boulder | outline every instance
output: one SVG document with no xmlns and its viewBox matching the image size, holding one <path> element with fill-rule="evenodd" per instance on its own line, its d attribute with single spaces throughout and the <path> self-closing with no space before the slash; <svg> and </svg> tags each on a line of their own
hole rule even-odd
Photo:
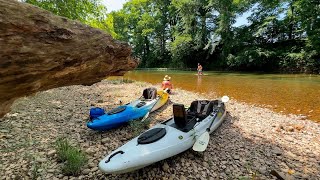
<svg viewBox="0 0 320 180">
<path fill-rule="evenodd" d="M 127 44 L 113 39 L 110 35 L 105 32 L 66 18 L 55 15 L 47 11 L 29 4 L 11 0 L 0 0 L 0 118 L 9 111 L 10 107 L 14 100 L 20 97 L 27 96 L 37 92 L 63 86 L 82 84 L 89 85 L 100 81 L 108 76 L 115 75 L 122 75 L 126 72 L 135 68 L 139 64 L 131 55 L 131 47 Z"/>
</svg>

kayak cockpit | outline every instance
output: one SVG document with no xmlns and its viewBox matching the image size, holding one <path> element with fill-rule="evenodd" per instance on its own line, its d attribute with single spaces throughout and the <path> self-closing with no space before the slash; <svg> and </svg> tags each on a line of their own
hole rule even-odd
<svg viewBox="0 0 320 180">
<path fill-rule="evenodd" d="M 153 87 L 145 89 L 144 89 L 142 97 L 146 100 L 152 100 L 157 98 L 157 89 L 155 88 L 151 88 Z"/>
<path fill-rule="evenodd" d="M 139 102 L 135 105 L 136 108 L 140 108 L 146 105 L 148 101 L 149 102 L 150 102 L 156 99 L 157 97 L 157 89 L 155 88 L 146 88 L 148 89 L 144 89 L 143 93 L 140 99 L 139 98 Z"/>
<path fill-rule="evenodd" d="M 197 122 L 197 120 L 195 116 L 194 115 L 190 115 L 186 114 L 186 112 L 185 108 L 183 104 L 174 104 L 173 107 L 174 120 L 174 124 L 172 124 L 172 128 L 173 127 L 181 131 L 186 132 L 190 131 L 194 126 Z"/>
<path fill-rule="evenodd" d="M 113 109 L 106 113 L 109 115 L 116 114 L 122 112 L 126 109 L 127 106 L 120 106 L 118 107 Z"/>
<path fill-rule="evenodd" d="M 163 123 L 164 124 L 169 125 L 179 130 L 184 132 L 188 132 L 195 127 L 196 123 L 201 121 L 205 119 L 216 110 L 220 110 L 220 107 L 223 112 L 225 108 L 223 103 L 221 107 L 221 103 L 217 100 L 213 101 L 204 100 L 200 100 L 202 101 L 194 101 L 192 102 L 190 107 L 186 110 L 183 104 L 174 104 L 173 107 L 173 122 L 170 124 L 165 124 L 171 120 L 169 120 Z"/>
</svg>

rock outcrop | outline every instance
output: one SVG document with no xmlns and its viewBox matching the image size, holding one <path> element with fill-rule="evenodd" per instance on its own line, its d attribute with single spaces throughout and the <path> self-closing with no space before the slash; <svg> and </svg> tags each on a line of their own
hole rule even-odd
<svg viewBox="0 0 320 180">
<path fill-rule="evenodd" d="M 99 81 L 104 78 L 111 75 L 121 75 L 137 66 L 137 61 L 131 57 L 131 46 L 113 39 L 111 36 L 102 31 L 63 17 L 57 16 L 49 12 L 34 6 L 16 1 L 0 0 L 0 118 L 9 111 L 12 103 L 15 99 L 32 94 L 36 92 L 58 87 L 63 86 L 79 84 L 89 85 Z"/>
</svg>

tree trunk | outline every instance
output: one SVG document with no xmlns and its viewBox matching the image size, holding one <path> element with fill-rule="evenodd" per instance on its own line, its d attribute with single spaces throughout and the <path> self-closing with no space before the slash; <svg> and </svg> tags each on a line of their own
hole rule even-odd
<svg viewBox="0 0 320 180">
<path fill-rule="evenodd" d="M 0 0 L 0 118 L 9 111 L 11 105 L 15 99 L 32 94 L 36 92 L 58 87 L 70 85 L 81 84 L 89 85 L 99 81 L 110 75 L 123 75 L 126 71 L 134 69 L 137 65 L 137 61 L 131 57 L 131 47 L 128 45 L 115 40 L 109 35 L 99 30 L 66 18 L 54 15 L 49 12 L 28 4 L 12 0 Z"/>
<path fill-rule="evenodd" d="M 290 15 L 289 19 L 290 17 L 289 22 L 290 20 L 289 25 L 289 35 L 288 36 L 289 40 L 293 39 L 293 32 L 294 18 L 294 7 L 292 2 L 290 5 L 291 17 Z"/>
</svg>

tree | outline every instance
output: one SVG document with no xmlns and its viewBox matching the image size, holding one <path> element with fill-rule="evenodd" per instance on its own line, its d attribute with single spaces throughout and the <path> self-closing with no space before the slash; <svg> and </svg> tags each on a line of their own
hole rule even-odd
<svg viewBox="0 0 320 180">
<path fill-rule="evenodd" d="M 66 17 L 73 20 L 78 20 L 83 23 L 102 29 L 106 29 L 102 22 L 106 17 L 106 7 L 101 4 L 101 0 L 25 0 L 26 3 L 29 3 L 47 10 L 52 12 L 57 15 L 61 16 Z"/>
</svg>

